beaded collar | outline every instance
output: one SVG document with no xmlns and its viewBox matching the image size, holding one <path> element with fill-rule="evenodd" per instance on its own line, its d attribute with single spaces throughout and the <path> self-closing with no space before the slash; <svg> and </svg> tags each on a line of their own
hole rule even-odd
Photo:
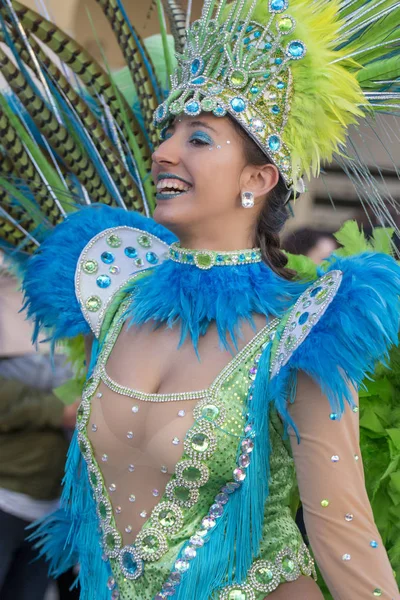
<svg viewBox="0 0 400 600">
<path fill-rule="evenodd" d="M 170 246 L 169 253 L 169 258 L 173 261 L 182 264 L 196 266 L 200 269 L 207 270 L 215 266 L 233 266 L 246 265 L 254 263 L 258 263 L 262 261 L 261 249 L 257 248 L 233 251 L 192 250 L 180 247 L 179 243 L 175 242 Z"/>
</svg>

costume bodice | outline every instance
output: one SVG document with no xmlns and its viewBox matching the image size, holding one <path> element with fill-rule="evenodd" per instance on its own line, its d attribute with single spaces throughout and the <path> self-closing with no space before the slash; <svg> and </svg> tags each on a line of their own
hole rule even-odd
<svg viewBox="0 0 400 600">
<path fill-rule="evenodd" d="M 124 598 L 152 599 L 163 584 L 183 541 L 194 536 L 199 546 L 207 532 L 215 525 L 207 514 L 214 501 L 215 517 L 227 497 L 244 475 L 252 449 L 247 440 L 241 447 L 245 425 L 245 408 L 250 386 L 255 378 L 260 353 L 274 334 L 278 321 L 274 319 L 256 334 L 253 338 L 225 367 L 206 390 L 173 394 L 148 394 L 122 386 L 111 378 L 107 370 L 107 363 L 126 317 L 126 304 L 122 304 L 106 337 L 93 376 L 89 381 L 79 413 L 80 444 L 88 463 L 89 477 L 95 492 L 98 512 L 103 531 L 103 543 L 110 558 L 113 575 Z M 277 551 L 299 541 L 299 535 L 291 518 L 289 506 L 294 479 L 294 470 L 291 456 L 283 441 L 280 422 L 275 413 L 270 422 L 271 444 L 273 448 L 271 460 L 270 493 L 266 509 L 269 514 L 268 523 L 274 533 L 266 543 Z M 125 576 L 132 574 L 136 558 L 126 551 L 134 546 L 145 560 L 144 574 L 136 580 Z"/>
</svg>

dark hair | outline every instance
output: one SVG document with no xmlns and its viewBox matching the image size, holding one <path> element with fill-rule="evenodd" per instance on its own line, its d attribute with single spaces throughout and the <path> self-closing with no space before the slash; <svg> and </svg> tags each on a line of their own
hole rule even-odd
<svg viewBox="0 0 400 600">
<path fill-rule="evenodd" d="M 277 274 L 286 279 L 291 279 L 295 276 L 295 272 L 286 267 L 288 260 L 281 248 L 280 233 L 289 215 L 286 204 L 287 194 L 287 188 L 281 175 L 277 184 L 269 193 L 266 201 L 261 212 L 256 225 L 255 236 L 255 245 L 261 249 L 263 259 Z M 237 121 L 232 118 L 231 119 L 235 129 L 242 139 L 245 158 L 248 164 L 259 166 L 273 163 L 251 138 L 245 131 Z"/>
<path fill-rule="evenodd" d="M 282 243 L 282 247 L 288 252 L 292 254 L 300 254 L 307 255 L 318 243 L 322 239 L 326 238 L 332 240 L 336 245 L 338 245 L 331 231 L 326 231 L 309 228 L 304 227 L 296 230 L 287 236 Z"/>
</svg>

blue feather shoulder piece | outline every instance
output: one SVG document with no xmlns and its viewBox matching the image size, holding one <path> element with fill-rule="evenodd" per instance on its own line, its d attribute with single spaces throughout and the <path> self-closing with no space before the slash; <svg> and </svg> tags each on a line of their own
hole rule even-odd
<svg viewBox="0 0 400 600">
<path fill-rule="evenodd" d="M 319 385 L 330 401 L 332 411 L 339 415 L 343 412 L 346 401 L 352 403 L 349 386 L 360 387 L 365 377 L 373 373 L 377 361 L 385 361 L 391 346 L 398 344 L 400 317 L 400 267 L 394 259 L 384 254 L 367 252 L 351 258 L 332 257 L 324 269 L 319 270 L 320 279 L 313 283 L 297 302 L 285 321 L 277 340 L 271 367 L 272 380 L 284 382 L 293 371 L 302 370 L 312 377 Z M 279 411 L 287 417 L 284 394 L 279 394 L 277 389 L 277 402 Z"/>
<path fill-rule="evenodd" d="M 175 241 L 175 236 L 153 220 L 137 213 L 101 205 L 92 205 L 68 216 L 64 222 L 57 226 L 51 236 L 43 242 L 36 254 L 29 260 L 23 284 L 25 296 L 25 307 L 28 312 L 28 317 L 35 321 L 34 340 L 36 341 L 40 331 L 44 329 L 49 331 L 53 342 L 63 338 L 69 338 L 90 333 L 94 326 L 89 317 L 94 311 L 85 311 L 84 303 L 93 298 L 92 308 L 100 308 L 101 295 L 106 288 L 122 277 L 115 257 L 119 254 L 126 260 L 130 251 L 131 267 L 127 276 L 140 269 L 143 270 L 159 259 L 149 251 L 149 265 L 135 253 L 134 244 L 124 247 L 122 236 L 115 235 L 111 242 L 109 237 L 104 240 L 100 240 L 102 232 L 107 232 L 111 235 L 114 229 L 117 234 L 125 228 L 138 233 L 146 233 L 158 240 L 161 245 L 169 244 Z M 92 273 L 95 277 L 88 287 L 95 290 L 87 299 L 78 296 L 75 278 L 78 263 L 82 254 L 93 239 L 98 239 L 104 244 L 108 242 L 109 257 L 99 255 L 98 260 L 91 261 Z M 110 269 L 112 265 L 109 261 L 114 262 L 114 270 Z M 103 270 L 108 269 L 107 275 Z M 137 265 L 134 261 L 136 255 Z M 90 274 L 88 268 L 86 274 Z M 96 277 L 98 281 L 96 288 Z"/>
</svg>

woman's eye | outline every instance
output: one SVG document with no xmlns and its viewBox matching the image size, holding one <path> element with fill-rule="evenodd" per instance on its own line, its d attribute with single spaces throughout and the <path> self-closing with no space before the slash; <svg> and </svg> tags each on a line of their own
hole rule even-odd
<svg viewBox="0 0 400 600">
<path fill-rule="evenodd" d="M 198 145 L 202 146 L 207 145 L 211 145 L 213 144 L 213 140 L 206 134 L 202 132 L 198 132 L 190 138 L 189 142 L 194 145 L 196 146 Z"/>
<path fill-rule="evenodd" d="M 202 139 L 196 138 L 192 138 L 190 141 L 191 144 L 196 145 L 209 145 L 209 142 Z"/>
</svg>

